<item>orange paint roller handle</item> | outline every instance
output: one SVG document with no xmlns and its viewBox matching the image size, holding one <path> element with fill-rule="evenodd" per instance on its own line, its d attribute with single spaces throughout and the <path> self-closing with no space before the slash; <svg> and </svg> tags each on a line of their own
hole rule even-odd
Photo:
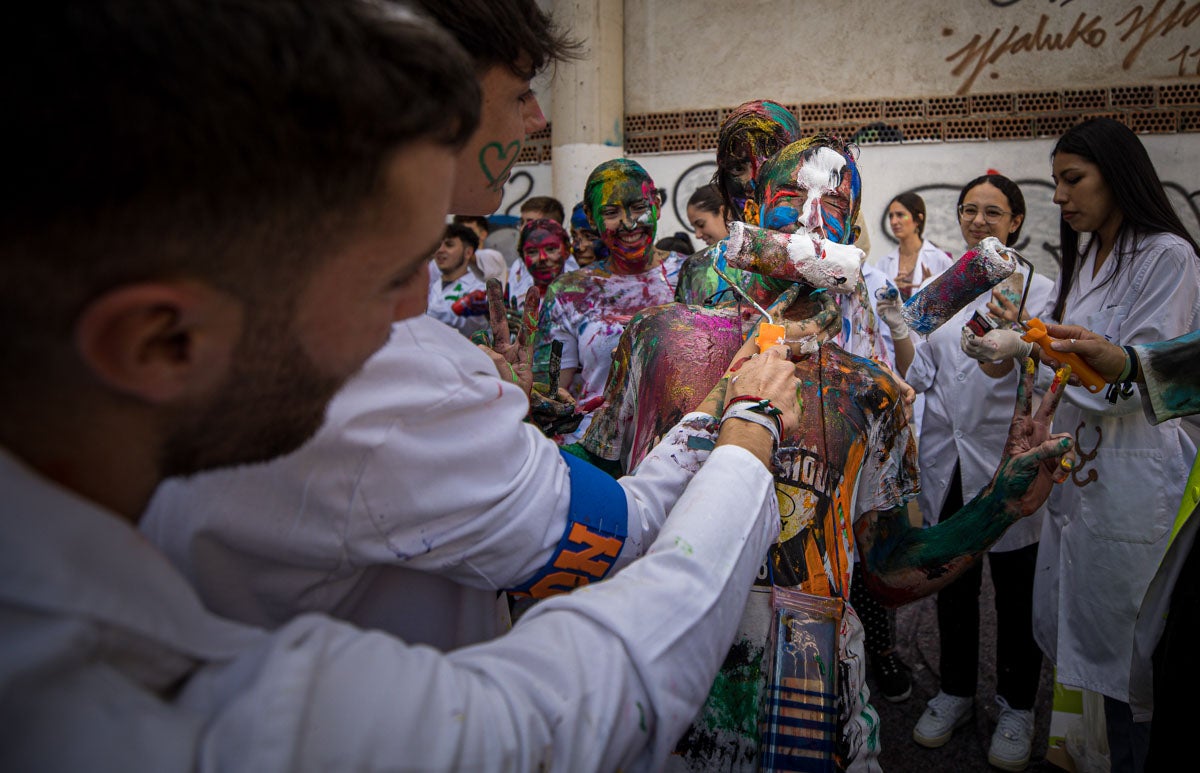
<svg viewBox="0 0 1200 773">
<path fill-rule="evenodd" d="M 1088 391 L 1094 393 L 1098 393 L 1107 386 L 1104 378 L 1075 353 L 1058 351 L 1050 348 L 1050 344 L 1055 340 L 1047 333 L 1045 325 L 1038 318 L 1031 318 L 1026 322 L 1027 332 L 1021 336 L 1024 341 L 1037 344 L 1048 356 L 1071 367 L 1071 372 L 1078 377 Z"/>
<path fill-rule="evenodd" d="M 766 350 L 783 342 L 785 334 L 785 329 L 782 325 L 778 325 L 764 321 L 759 325 L 758 334 L 755 340 L 760 354 Z"/>
</svg>

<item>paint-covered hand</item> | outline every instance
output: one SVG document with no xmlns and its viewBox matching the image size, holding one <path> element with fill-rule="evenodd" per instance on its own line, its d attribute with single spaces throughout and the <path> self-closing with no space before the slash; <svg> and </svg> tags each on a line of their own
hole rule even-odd
<svg viewBox="0 0 1200 773">
<path fill-rule="evenodd" d="M 1001 329 L 992 330 L 979 337 L 965 325 L 962 329 L 960 343 L 962 351 L 970 357 L 981 362 L 990 362 L 1008 359 L 1023 360 L 1029 356 L 1034 345 L 1021 339 L 1021 334 L 1013 330 Z"/>
<path fill-rule="evenodd" d="M 1017 321 L 1019 307 L 1005 291 L 1004 286 L 993 288 L 992 298 L 987 305 L 988 313 L 997 320 L 1010 326 L 1014 325 Z M 1022 313 L 1023 320 L 1029 318 L 1029 313 Z"/>
<path fill-rule="evenodd" d="M 859 248 L 850 244 L 842 244 L 826 239 L 821 239 L 819 245 L 821 261 L 819 276 L 834 276 L 835 282 L 828 288 L 835 292 L 844 293 L 852 293 L 861 277 L 861 269 L 867 255 Z M 845 277 L 843 282 L 839 277 Z"/>
<path fill-rule="evenodd" d="M 1047 334 L 1053 339 L 1049 346 L 1053 350 L 1067 353 L 1074 352 L 1101 375 L 1108 383 L 1114 383 L 1121 377 L 1129 363 L 1125 350 L 1121 347 L 1111 343 L 1102 336 L 1080 326 L 1051 324 L 1046 326 Z M 1054 367 L 1062 365 L 1047 352 L 1043 352 L 1043 360 Z"/>
<path fill-rule="evenodd" d="M 894 339 L 907 338 L 910 330 L 903 316 L 899 290 L 896 286 L 889 282 L 885 286 L 876 291 L 876 310 L 879 316 L 887 325 Z"/>
<path fill-rule="evenodd" d="M 514 340 L 508 321 L 508 312 L 501 283 L 493 277 L 487 281 L 486 297 L 492 341 L 492 346 L 479 345 L 480 349 L 493 361 L 501 379 L 517 384 L 528 397 L 531 393 L 533 384 L 533 342 L 540 296 L 536 288 L 531 288 L 526 296 L 519 327 Z"/>
<path fill-rule="evenodd" d="M 1029 516 L 1044 503 L 1054 484 L 1065 481 L 1074 465 L 1073 439 L 1066 433 L 1050 434 L 1049 430 L 1070 369 L 1060 369 L 1036 413 L 1031 412 L 1035 365 L 1031 359 L 1025 359 L 1011 425 L 1001 461 L 985 494 L 1001 502 L 1006 511 L 1015 518 Z"/>
<path fill-rule="evenodd" d="M 479 316 L 488 313 L 488 304 L 487 295 L 484 290 L 476 290 L 463 296 L 454 302 L 451 307 L 453 313 L 459 316 Z"/>
</svg>

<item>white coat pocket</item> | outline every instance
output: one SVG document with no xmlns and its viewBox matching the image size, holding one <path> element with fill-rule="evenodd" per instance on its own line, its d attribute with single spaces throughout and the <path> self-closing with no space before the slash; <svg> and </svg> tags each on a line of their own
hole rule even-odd
<svg viewBox="0 0 1200 773">
<path fill-rule="evenodd" d="M 1166 490 L 1173 489 L 1162 477 L 1161 471 L 1167 468 L 1162 450 L 1099 449 L 1084 470 L 1076 472 L 1082 478 L 1090 468 L 1098 473 L 1097 479 L 1086 486 L 1087 494 L 1081 501 L 1080 515 L 1089 533 L 1095 538 L 1141 544 L 1152 544 L 1163 538 L 1173 522 L 1173 508 L 1168 506 Z M 1156 474 L 1145 475 L 1150 470 L 1160 471 Z"/>
</svg>

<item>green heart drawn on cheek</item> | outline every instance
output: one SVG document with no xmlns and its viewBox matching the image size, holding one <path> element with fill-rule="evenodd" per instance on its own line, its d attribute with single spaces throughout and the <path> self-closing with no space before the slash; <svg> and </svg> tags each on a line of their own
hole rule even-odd
<svg viewBox="0 0 1200 773">
<path fill-rule="evenodd" d="M 483 146 L 479 154 L 479 163 L 482 170 L 489 182 L 489 188 L 494 191 L 500 190 L 506 178 L 507 173 L 514 164 L 521 148 L 522 142 L 519 140 L 515 140 L 506 146 L 502 146 L 499 142 L 492 142 Z"/>
</svg>

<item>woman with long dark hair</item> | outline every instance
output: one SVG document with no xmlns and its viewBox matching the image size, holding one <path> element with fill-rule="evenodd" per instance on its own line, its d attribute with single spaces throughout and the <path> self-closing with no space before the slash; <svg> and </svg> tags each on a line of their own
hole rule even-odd
<svg viewBox="0 0 1200 773">
<path fill-rule="evenodd" d="M 1080 462 L 1070 481 L 1056 488 L 1049 501 L 1040 547 L 1034 597 L 1034 629 L 1042 649 L 1056 662 L 1058 682 L 1103 694 L 1112 770 L 1141 770 L 1149 723 L 1135 722 L 1128 703 L 1132 641 L 1138 607 L 1167 545 L 1169 533 L 1196 448 L 1178 419 L 1151 426 L 1144 421 L 1139 400 L 1072 387 L 1067 390 L 1055 420 L 1055 430 L 1075 433 Z M 1085 326 L 1121 346 L 1175 338 L 1200 327 L 1200 250 L 1172 207 L 1147 152 L 1134 133 L 1113 118 L 1093 118 L 1067 131 L 1052 152 L 1055 203 L 1060 207 L 1063 260 L 1054 299 L 1043 311 L 1043 319 Z M 1011 331 L 992 331 L 992 354 L 1022 356 Z"/>
<path fill-rule="evenodd" d="M 909 191 L 897 195 L 889 203 L 886 213 L 889 227 L 898 242 L 897 247 L 878 261 L 878 267 L 895 283 L 901 294 L 901 298 L 906 299 L 926 281 L 937 276 L 951 266 L 953 261 L 950 255 L 929 241 L 924 236 L 927 214 L 924 200 L 916 193 Z"/>
</svg>

